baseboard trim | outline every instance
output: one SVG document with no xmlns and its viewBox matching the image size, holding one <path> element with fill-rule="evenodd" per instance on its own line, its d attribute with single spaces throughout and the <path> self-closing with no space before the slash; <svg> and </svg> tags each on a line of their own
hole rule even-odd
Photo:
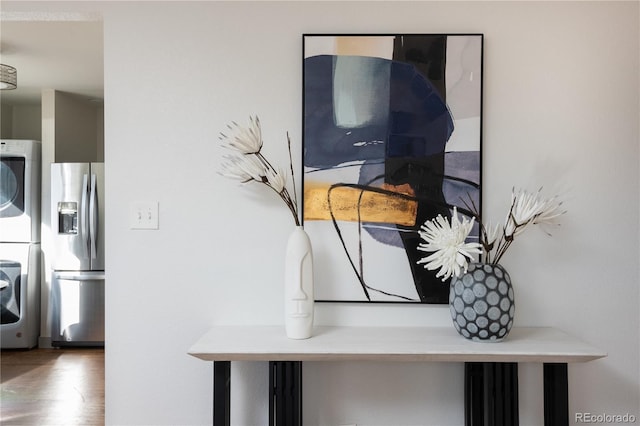
<svg viewBox="0 0 640 426">
<path fill-rule="evenodd" d="M 38 340 L 38 347 L 41 348 L 45 348 L 49 349 L 54 347 L 52 345 L 51 342 L 51 337 L 46 337 L 40 336 Z"/>
</svg>

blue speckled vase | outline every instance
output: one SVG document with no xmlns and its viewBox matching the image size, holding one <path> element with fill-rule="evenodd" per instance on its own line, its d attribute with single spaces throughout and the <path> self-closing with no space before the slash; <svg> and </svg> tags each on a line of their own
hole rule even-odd
<svg viewBox="0 0 640 426">
<path fill-rule="evenodd" d="M 503 340 L 507 336 L 513 325 L 515 308 L 513 288 L 511 282 L 510 276 L 502 266 L 482 263 L 470 263 L 467 272 L 459 277 L 454 277 L 451 281 L 449 301 L 451 314 L 454 326 L 461 335 L 470 340 L 486 342 L 497 342 Z"/>
</svg>

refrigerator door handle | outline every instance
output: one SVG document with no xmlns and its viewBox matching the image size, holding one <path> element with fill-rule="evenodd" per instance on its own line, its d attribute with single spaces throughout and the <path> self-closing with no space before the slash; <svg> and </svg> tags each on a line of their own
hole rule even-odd
<svg viewBox="0 0 640 426">
<path fill-rule="evenodd" d="M 90 238 L 87 221 L 88 221 L 87 191 L 88 189 L 88 175 L 84 173 L 83 177 L 82 190 L 80 212 L 80 228 L 83 251 L 83 257 L 88 259 L 89 255 L 88 251 L 89 247 L 89 238 Z"/>
<path fill-rule="evenodd" d="M 100 281 L 105 280 L 105 273 L 80 274 L 69 272 L 65 272 L 61 271 L 59 272 L 54 272 L 54 278 L 59 280 L 76 281 Z"/>
<path fill-rule="evenodd" d="M 92 259 L 96 259 L 97 255 L 97 224 L 98 220 L 97 213 L 98 213 L 96 203 L 97 203 L 96 184 L 96 175 L 92 173 L 91 178 L 91 182 L 89 202 L 89 234 L 91 257 Z"/>
</svg>

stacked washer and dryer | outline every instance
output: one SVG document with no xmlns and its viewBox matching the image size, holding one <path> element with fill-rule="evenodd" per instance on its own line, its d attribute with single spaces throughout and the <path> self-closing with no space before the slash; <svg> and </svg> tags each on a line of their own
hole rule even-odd
<svg viewBox="0 0 640 426">
<path fill-rule="evenodd" d="M 4 140 L 0 141 L 0 303 L 0 345 L 1 349 L 12 348 L 31 348 L 37 345 L 40 332 L 40 283 L 41 261 L 40 234 L 41 174 L 41 145 L 39 141 L 25 140 Z"/>
</svg>

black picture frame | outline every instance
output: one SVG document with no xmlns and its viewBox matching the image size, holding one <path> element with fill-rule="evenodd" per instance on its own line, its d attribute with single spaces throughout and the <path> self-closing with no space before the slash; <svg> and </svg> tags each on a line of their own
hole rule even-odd
<svg viewBox="0 0 640 426">
<path fill-rule="evenodd" d="M 460 214 L 471 216 L 481 211 L 482 156 L 483 34 L 303 34 L 303 224 L 312 241 L 314 253 L 315 297 L 318 302 L 404 303 L 448 304 L 449 285 L 416 262 L 427 254 L 416 249 L 420 241 L 418 231 L 424 222 L 439 215 L 450 217 L 454 206 Z M 469 237 L 478 239 L 477 226 Z"/>
</svg>

